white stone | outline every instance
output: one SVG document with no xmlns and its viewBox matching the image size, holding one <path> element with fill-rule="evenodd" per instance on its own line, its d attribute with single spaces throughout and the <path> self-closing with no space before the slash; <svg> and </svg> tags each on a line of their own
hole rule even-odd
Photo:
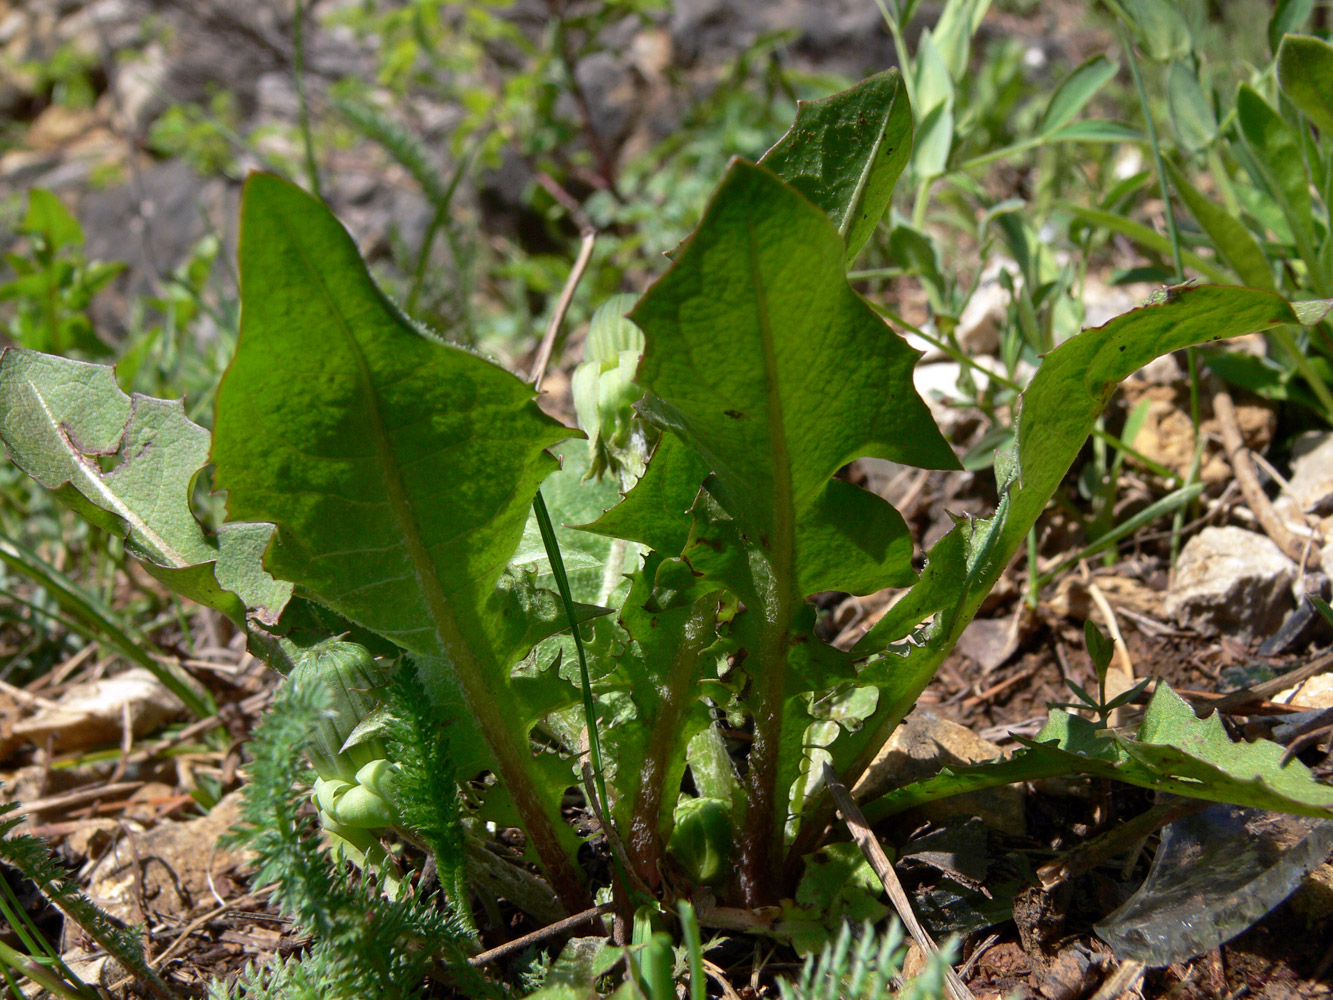
<svg viewBox="0 0 1333 1000">
<path fill-rule="evenodd" d="M 954 361 L 943 361 L 937 363 L 917 365 L 913 372 L 914 385 L 918 393 L 927 403 L 933 416 L 947 438 L 975 413 L 958 389 L 958 383 L 961 373 L 961 365 Z M 973 375 L 978 392 L 984 391 L 989 382 L 989 378 L 984 371 L 974 371 Z"/>
<path fill-rule="evenodd" d="M 1208 527 L 1189 540 L 1181 552 L 1174 580 L 1164 602 L 1165 613 L 1183 625 L 1208 635 L 1226 634 L 1246 641 L 1262 640 L 1276 630 L 1293 604 L 1292 587 L 1298 571 L 1294 563 L 1268 537 L 1234 527 Z"/>
<path fill-rule="evenodd" d="M 959 347 L 968 355 L 989 354 L 999 351 L 1000 343 L 1000 331 L 1005 324 L 1012 295 L 1001 283 L 1000 274 L 1007 269 L 1014 278 L 1015 288 L 1021 287 L 1022 281 L 1016 264 L 1011 260 L 1003 259 L 985 267 L 959 318 L 955 333 Z"/>
<path fill-rule="evenodd" d="M 1288 485 L 1274 502 L 1275 510 L 1286 519 L 1297 524 L 1305 522 L 1304 513 L 1333 494 L 1333 433 L 1313 432 L 1300 437 L 1294 446 Z"/>
</svg>

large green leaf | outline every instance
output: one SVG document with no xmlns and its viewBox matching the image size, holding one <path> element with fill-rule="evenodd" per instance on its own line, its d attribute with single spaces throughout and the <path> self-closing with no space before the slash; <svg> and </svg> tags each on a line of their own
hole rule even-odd
<svg viewBox="0 0 1333 1000">
<path fill-rule="evenodd" d="M 1037 131 L 1044 136 L 1052 134 L 1070 123 L 1098 91 L 1116 75 L 1120 66 L 1099 53 L 1084 62 L 1067 76 L 1057 87 L 1051 97 L 1039 123 Z"/>
<path fill-rule="evenodd" d="M 1275 292 L 1276 287 L 1271 268 L 1258 242 L 1241 221 L 1198 191 L 1181 170 L 1169 160 L 1164 160 L 1177 193 L 1212 241 L 1219 255 L 1247 286 Z"/>
<path fill-rule="evenodd" d="M 845 246 L 826 215 L 763 166 L 733 162 L 699 226 L 666 275 L 646 294 L 631 317 L 645 333 L 646 347 L 638 378 L 648 393 L 641 409 L 700 456 L 711 474 L 693 508 L 695 519 L 685 554 L 694 570 L 739 595 L 750 609 L 736 624 L 747 649 L 745 668 L 754 679 L 757 736 L 751 757 L 749 831 L 741 843 L 747 899 L 766 897 L 764 856 L 780 837 L 789 782 L 801 758 L 800 727 L 786 724 L 801 711 L 800 692 L 833 681 L 792 669 L 792 648 L 814 639 L 800 611 L 808 592 L 845 585 L 862 592 L 912 580 L 910 538 L 900 516 L 883 500 L 831 478 L 843 464 L 864 455 L 935 468 L 956 468 L 957 461 L 912 385 L 911 370 L 918 356 L 845 282 Z"/>
<path fill-rule="evenodd" d="M 291 594 L 291 584 L 276 582 L 263 570 L 259 558 L 273 531 L 270 524 L 227 524 L 213 537 L 207 536 L 189 507 L 193 483 L 208 456 L 209 433 L 187 419 L 182 402 L 125 395 L 118 386 L 112 368 L 11 348 L 0 357 L 0 432 L 13 462 L 92 523 L 124 539 L 127 548 L 155 577 L 186 597 L 219 610 L 244 627 L 247 609 L 267 625 L 274 624 Z M 111 470 L 103 472 L 103 459 L 112 459 Z"/>
<path fill-rule="evenodd" d="M 1217 136 L 1218 125 L 1211 101 L 1211 90 L 1206 92 L 1192 59 L 1177 59 L 1172 61 L 1167 77 L 1168 110 L 1179 145 L 1190 153 L 1197 153 L 1207 148 Z"/>
<path fill-rule="evenodd" d="M 1273 13 L 1268 23 L 1267 32 L 1271 50 L 1275 53 L 1279 51 L 1282 38 L 1286 33 L 1298 31 L 1308 19 L 1314 8 L 1314 0 L 1276 0 Z"/>
<path fill-rule="evenodd" d="M 847 265 L 851 264 L 877 226 L 889 204 L 894 186 L 911 155 L 913 122 L 912 113 L 899 71 L 893 68 L 869 78 L 850 89 L 821 100 L 800 103 L 792 129 L 759 161 L 821 208 L 845 239 Z"/>
<path fill-rule="evenodd" d="M 1295 135 L 1285 120 L 1250 86 L 1243 84 L 1238 89 L 1236 101 L 1237 117 L 1245 147 L 1250 152 L 1257 175 L 1255 179 L 1279 205 L 1295 236 L 1299 250 L 1312 264 L 1310 248 L 1313 242 L 1313 208 L 1305 162 Z"/>
<path fill-rule="evenodd" d="M 900 644 L 866 665 L 858 681 L 880 688 L 880 704 L 861 730 L 839 739 L 833 746 L 834 761 L 849 781 L 854 783 L 920 695 L 1026 537 L 1067 472 L 1119 382 L 1153 358 L 1187 346 L 1228 338 L 1285 324 L 1314 323 L 1327 313 L 1330 303 L 1302 303 L 1299 310 L 1273 293 L 1236 287 L 1202 286 L 1174 291 L 1164 303 L 1135 309 L 1098 328 L 1084 331 L 1050 353 L 1020 399 L 1015 453 L 997 456 L 996 471 L 1001 487 L 1001 503 L 993 518 L 962 522 L 931 549 L 920 582 L 852 650 L 865 657 L 896 643 Z M 790 851 L 793 857 L 805 853 L 823 825 L 822 819 L 809 823 Z"/>
<path fill-rule="evenodd" d="M 801 539 L 897 532 L 901 521 L 886 502 L 854 500 L 829 483 L 834 472 L 855 457 L 872 456 L 933 468 L 956 467 L 956 460 L 911 384 L 911 369 L 919 355 L 881 321 L 842 278 L 841 241 L 825 216 L 764 168 L 737 161 L 717 191 L 700 226 L 665 277 L 648 292 L 632 315 L 648 339 L 638 378 L 649 394 L 644 409 L 698 452 L 714 472 L 715 494 L 779 575 L 795 581 L 797 549 L 807 551 L 810 565 L 838 566 L 859 576 L 871 561 L 884 578 L 901 578 L 906 562 L 858 549 L 850 540 L 818 552 Z"/>
<path fill-rule="evenodd" d="M 351 620 L 424 657 L 448 662 L 463 700 L 488 742 L 500 776 L 515 800 L 538 855 L 567 906 L 586 903 L 586 893 L 560 843 L 569 830 L 559 819 L 560 785 L 539 779 L 529 753 L 527 724 L 515 699 L 503 695 L 510 667 L 534 637 L 507 622 L 521 611 L 496 586 L 519 542 L 536 487 L 555 464 L 544 448 L 574 434 L 539 412 L 531 388 L 490 361 L 428 337 L 411 324 L 377 289 L 349 236 L 319 201 L 274 176 L 255 175 L 247 182 L 242 209 L 242 325 L 236 355 L 219 388 L 213 449 L 217 487 L 227 490 L 229 517 L 269 521 L 278 527 L 265 559 L 270 570 Z"/>
</svg>

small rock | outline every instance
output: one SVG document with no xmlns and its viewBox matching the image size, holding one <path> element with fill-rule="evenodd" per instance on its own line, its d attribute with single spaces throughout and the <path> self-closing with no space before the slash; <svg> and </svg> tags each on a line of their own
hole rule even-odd
<svg viewBox="0 0 1333 1000">
<path fill-rule="evenodd" d="M 608 50 L 591 54 L 579 62 L 574 74 L 588 102 L 591 118 L 591 125 L 605 149 L 613 150 L 624 140 L 640 111 L 632 73 L 620 58 Z"/>
<path fill-rule="evenodd" d="M 1325 543 L 1321 555 L 1326 565 L 1333 565 L 1333 432 L 1311 432 L 1298 439 L 1294 446 L 1288 484 L 1274 502 L 1275 513 L 1300 530 L 1310 527 L 1321 529 Z"/>
<path fill-rule="evenodd" d="M 1285 704 L 1295 703 L 1308 708 L 1324 709 L 1333 707 L 1333 673 L 1323 673 L 1310 678 L 1293 687 L 1283 691 L 1273 697 L 1274 702 Z"/>
<path fill-rule="evenodd" d="M 1131 408 L 1148 399 L 1147 416 L 1131 444 L 1134 449 L 1147 458 L 1171 469 L 1184 478 L 1194 462 L 1195 432 L 1189 410 L 1188 390 L 1183 383 L 1145 385 L 1141 380 L 1126 384 L 1126 405 Z M 1235 408 L 1238 422 L 1246 447 L 1262 455 L 1272 440 L 1276 427 L 1276 413 L 1272 407 L 1261 402 L 1238 401 Z M 1219 423 L 1206 405 L 1200 431 L 1209 444 L 1201 458 L 1198 480 L 1210 485 L 1232 481 L 1233 473 L 1219 445 L 1212 443 L 1220 441 Z"/>
<path fill-rule="evenodd" d="M 935 776 L 946 766 L 983 762 L 1003 755 L 997 745 L 980 737 L 968 728 L 920 709 L 910 714 L 897 729 L 852 791 L 859 800 L 866 801 L 893 788 Z M 922 806 L 919 811 L 927 818 L 940 823 L 951 817 L 978 817 L 989 826 L 1006 833 L 1021 834 L 1026 831 L 1024 790 L 1017 786 L 1003 786 L 944 799 Z"/>
<path fill-rule="evenodd" d="M 68 835 L 63 842 L 63 849 L 81 858 L 91 858 L 101 855 L 117 836 L 121 834 L 123 828 L 121 820 L 102 817 L 91 817 L 80 821 L 78 828 Z"/>
<path fill-rule="evenodd" d="M 1181 553 L 1173 583 L 1163 604 L 1166 615 L 1206 635 L 1229 634 L 1249 643 L 1272 634 L 1292 605 L 1292 588 L 1297 572 L 1295 564 L 1268 537 L 1233 527 L 1207 527 L 1188 541 Z"/>
<path fill-rule="evenodd" d="M 122 127 L 132 136 L 146 136 L 151 124 L 166 108 L 170 101 L 166 91 L 170 67 L 165 47 L 159 42 L 153 42 L 143 48 L 135 59 L 126 58 L 118 64 L 110 84 L 112 94 L 121 116 Z"/>
</svg>

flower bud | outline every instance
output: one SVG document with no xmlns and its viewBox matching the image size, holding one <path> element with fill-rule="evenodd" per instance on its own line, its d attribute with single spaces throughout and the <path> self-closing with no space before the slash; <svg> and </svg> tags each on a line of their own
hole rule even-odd
<svg viewBox="0 0 1333 1000">
<path fill-rule="evenodd" d="M 638 419 L 633 407 L 643 393 L 634 380 L 644 343 L 643 333 L 625 315 L 635 302 L 635 296 L 622 294 L 611 297 L 596 311 L 591 321 L 584 348 L 584 360 L 573 373 L 571 388 L 579 424 L 588 436 L 590 453 L 589 478 L 597 477 L 607 470 L 617 472 L 626 464 L 641 472 L 642 458 L 635 460 L 634 429 Z"/>
<path fill-rule="evenodd" d="M 359 724 L 376 710 L 377 702 L 374 692 L 380 685 L 375 660 L 362 645 L 334 638 L 312 647 L 300 656 L 286 683 L 297 686 L 322 685 L 326 693 L 328 710 L 317 727 L 308 752 L 313 767 L 321 778 L 353 782 L 359 769 L 386 756 L 385 748 L 378 739 L 358 741 L 350 747 L 345 745 Z"/>
</svg>

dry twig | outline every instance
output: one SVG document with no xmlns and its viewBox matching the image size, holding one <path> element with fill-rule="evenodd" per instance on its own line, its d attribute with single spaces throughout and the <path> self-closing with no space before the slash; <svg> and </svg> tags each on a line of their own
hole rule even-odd
<svg viewBox="0 0 1333 1000">
<path fill-rule="evenodd" d="M 911 908 L 910 902 L 890 862 L 858 806 L 826 761 L 823 766 L 823 778 L 836 803 L 845 824 L 883 884 L 891 902 L 899 917 L 913 939 L 927 954 L 936 955 L 940 949 L 917 919 Z M 945 985 L 952 1000 L 971 1000 L 973 995 L 951 967 L 946 972 Z"/>
<path fill-rule="evenodd" d="M 1260 483 L 1249 451 L 1244 442 L 1233 402 L 1228 392 L 1220 391 L 1213 396 L 1214 411 L 1220 427 L 1224 450 L 1246 503 L 1264 531 L 1283 552 L 1307 570 L 1318 569 L 1321 556 L 1312 539 L 1300 539 L 1276 513 Z"/>
</svg>

